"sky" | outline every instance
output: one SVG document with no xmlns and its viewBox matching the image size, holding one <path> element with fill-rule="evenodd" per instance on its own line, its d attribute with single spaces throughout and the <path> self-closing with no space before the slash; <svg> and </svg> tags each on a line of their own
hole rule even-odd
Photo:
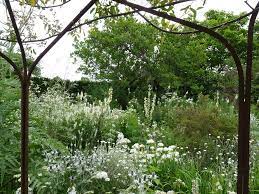
<svg viewBox="0 0 259 194">
<path fill-rule="evenodd" d="M 52 78 L 58 76 L 63 79 L 78 80 L 83 76 L 76 71 L 82 61 L 78 60 L 75 64 L 70 55 L 73 51 L 73 38 L 67 34 L 66 36 L 62 38 L 42 60 L 40 64 L 42 71 L 42 76 Z M 198 18 L 202 18 L 204 13 L 210 9 L 223 10 L 236 13 L 237 14 L 244 11 L 251 11 L 251 8 L 245 4 L 244 0 L 207 0 L 204 9 L 198 11 Z M 73 0 L 57 12 L 57 17 L 64 26 L 77 14 L 88 1 L 77 0 Z M 249 4 L 254 8 L 258 0 L 248 0 Z M 199 6 L 203 0 L 197 0 L 197 3 L 193 5 Z M 37 48 L 35 52 L 39 53 L 45 48 Z M 87 27 L 84 27 L 83 30 L 87 31 Z M 86 17 L 90 17 L 87 14 Z M 138 2 L 137 0 L 133 2 Z"/>
</svg>

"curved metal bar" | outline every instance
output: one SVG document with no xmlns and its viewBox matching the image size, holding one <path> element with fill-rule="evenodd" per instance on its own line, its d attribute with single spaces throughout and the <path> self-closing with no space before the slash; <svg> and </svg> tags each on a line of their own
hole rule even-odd
<svg viewBox="0 0 259 194">
<path fill-rule="evenodd" d="M 202 32 L 198 30 L 189 31 L 179 32 L 181 31 L 176 31 L 166 30 L 158 26 L 153 23 L 147 18 L 144 15 L 139 12 L 137 13 L 148 23 L 155 28 L 156 28 L 161 31 L 165 33 L 173 34 L 178 35 L 184 35 L 200 33 Z M 208 27 L 209 29 L 214 30 L 225 27 L 231 24 L 241 20 L 251 15 L 257 11 L 259 11 L 259 7 L 252 11 L 239 17 L 234 19 L 212 27 Z"/>
<path fill-rule="evenodd" d="M 79 13 L 64 29 L 47 47 L 36 59 L 32 64 L 30 68 L 29 67 L 28 77 L 30 78 L 32 73 L 39 62 L 48 52 L 67 32 L 71 29 L 76 22 L 78 22 L 81 17 L 95 4 L 97 0 L 91 0 Z"/>
<path fill-rule="evenodd" d="M 41 9 L 51 9 L 59 7 L 61 7 L 66 4 L 70 2 L 72 0 L 68 0 L 63 3 L 56 5 L 45 6 L 41 6 L 37 4 L 33 7 L 35 7 Z M 23 3 L 26 5 L 31 6 L 31 5 L 25 2 Z M 20 1 L 16 0 L 14 0 L 18 2 Z"/>
<path fill-rule="evenodd" d="M 239 57 L 234 47 L 224 37 L 217 33 L 212 30 L 200 25 L 171 16 L 165 13 L 149 9 L 142 6 L 131 3 L 124 0 L 114 0 L 117 2 L 128 6 L 134 9 L 138 9 L 140 11 L 144 11 L 151 14 L 170 20 L 189 27 L 208 34 L 217 39 L 228 49 L 232 56 L 235 62 L 238 71 L 239 83 L 239 101 L 238 124 L 238 171 L 237 190 L 238 194 L 248 194 L 249 190 L 249 145 L 250 123 L 250 110 L 251 88 L 252 65 L 253 61 L 253 33 L 255 21 L 258 14 L 258 10 L 253 13 L 249 23 L 248 37 L 247 50 L 247 61 L 246 80 L 244 79 L 244 75 L 242 65 Z M 256 8 L 259 8 L 259 1 L 258 4 Z"/>
<path fill-rule="evenodd" d="M 23 45 L 20 34 L 19 30 L 17 26 L 13 11 L 9 0 L 5 0 L 6 5 L 12 24 L 12 25 L 14 29 L 17 41 L 19 45 L 22 57 L 23 64 L 24 70 L 24 72 L 23 72 L 26 77 L 27 73 L 27 64 L 26 55 Z"/>
<path fill-rule="evenodd" d="M 19 78 L 21 82 L 22 78 L 21 72 L 17 65 L 6 55 L 0 51 L 0 57 L 1 57 L 7 61 L 13 68 L 18 77 L 19 77 Z"/>
<path fill-rule="evenodd" d="M 105 16 L 101 16 L 98 18 L 93 19 L 77 25 L 73 27 L 70 27 L 72 28 L 68 30 L 70 31 L 75 30 L 75 29 L 85 25 L 88 25 L 94 22 L 104 19 L 116 17 L 124 16 L 133 14 L 139 11 L 137 11 L 136 9 L 136 11 L 131 11 L 122 13 L 107 15 Z M 191 1 L 195 1 L 193 0 L 178 0 L 167 4 L 158 6 L 150 7 L 152 9 L 156 9 L 165 7 L 172 6 L 183 3 Z M 55 37 L 59 35 L 62 32 L 58 32 L 60 33 L 57 33 L 48 37 L 43 38 L 34 40 L 25 40 L 21 42 L 25 43 L 35 43 L 45 41 Z M 0 37 L 0 40 L 10 42 L 17 42 L 14 40 L 3 38 Z M 248 14 L 251 15 L 251 12 Z M 244 15 L 244 17 L 248 17 L 246 16 Z"/>
<path fill-rule="evenodd" d="M 244 78 L 244 74 L 241 62 L 239 57 L 234 47 L 230 44 L 228 40 L 218 33 L 208 28 L 195 23 L 178 18 L 167 14 L 163 12 L 158 11 L 148 8 L 139 5 L 123 0 L 114 0 L 114 1 L 125 5 L 137 10 L 146 12 L 169 20 L 180 24 L 200 31 L 206 33 L 210 35 L 221 42 L 228 50 L 233 58 L 235 62 L 238 73 L 239 80 L 239 84 L 240 102 L 244 102 L 244 82 L 245 82 Z"/>
<path fill-rule="evenodd" d="M 256 6 L 256 11 L 252 14 L 250 19 L 249 22 L 247 38 L 247 60 L 246 69 L 245 92 L 245 99 L 244 103 L 242 107 L 242 128 L 239 128 L 238 149 L 238 167 L 237 188 L 238 194 L 244 194 L 249 193 L 249 173 L 250 165 L 249 167 L 250 149 L 249 141 L 250 139 L 250 124 L 251 102 L 251 86 L 252 76 L 253 54 L 253 50 L 254 30 L 256 19 L 258 15 L 259 1 Z"/>
<path fill-rule="evenodd" d="M 129 15 L 140 12 L 137 10 L 133 10 L 135 11 L 132 11 L 121 13 L 103 16 L 101 16 L 98 18 L 93 19 L 77 25 L 71 28 L 69 31 L 72 31 L 76 29 L 85 25 L 89 25 L 97 21 L 109 18 L 112 18 Z M 208 27 L 209 29 L 214 30 L 224 27 L 241 20 L 249 16 L 254 13 L 254 12 L 259 10 L 259 8 L 255 8 L 254 10 L 246 14 L 242 15 L 239 17 L 220 24 L 212 27 Z M 166 33 L 177 34 L 181 35 L 186 34 L 192 34 L 199 33 L 201 32 L 197 30 L 195 31 L 180 32 L 176 31 L 168 31 L 161 28 L 160 28 L 152 23 L 146 18 L 143 18 L 148 22 L 154 27 Z M 58 36 L 59 33 L 44 38 L 33 40 L 25 40 L 21 42 L 28 44 L 29 43 L 35 43 L 45 41 L 55 37 Z M 186 1 L 174 1 L 176 2 L 171 2 L 173 3 L 163 5 L 164 7 L 179 4 L 184 2 L 188 2 Z M 0 40 L 10 42 L 17 42 L 14 40 L 3 38 L 0 37 Z M 162 8 L 162 6 L 158 6 L 154 7 L 150 7 L 150 9 L 153 9 Z M 187 0 L 189 1 L 191 0 Z"/>
</svg>

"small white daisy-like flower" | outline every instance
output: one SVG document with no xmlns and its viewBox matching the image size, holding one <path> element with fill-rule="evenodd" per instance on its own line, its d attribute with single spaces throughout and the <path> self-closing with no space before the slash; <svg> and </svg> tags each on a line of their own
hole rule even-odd
<svg viewBox="0 0 259 194">
<path fill-rule="evenodd" d="M 99 179 L 107 179 L 108 177 L 108 176 L 107 172 L 103 171 L 98 171 L 100 172 L 97 172 L 95 176 L 94 177 L 94 178 Z"/>
<path fill-rule="evenodd" d="M 73 187 L 68 189 L 68 194 L 76 194 L 77 193 L 75 187 L 73 185 Z"/>
<path fill-rule="evenodd" d="M 165 145 L 162 143 L 158 143 L 158 147 L 163 147 Z"/>
<path fill-rule="evenodd" d="M 154 144 L 156 142 L 152 139 L 148 139 L 150 140 L 147 140 L 147 144 Z"/>
</svg>

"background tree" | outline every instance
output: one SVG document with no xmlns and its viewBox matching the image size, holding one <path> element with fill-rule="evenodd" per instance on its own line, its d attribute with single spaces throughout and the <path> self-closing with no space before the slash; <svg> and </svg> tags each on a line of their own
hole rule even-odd
<svg viewBox="0 0 259 194">
<path fill-rule="evenodd" d="M 220 90 L 222 95 L 229 98 L 233 101 L 237 92 L 237 77 L 234 62 L 224 46 L 209 36 L 204 34 L 180 35 L 173 35 L 169 33 L 164 33 L 155 29 L 149 25 L 131 17 L 124 18 L 106 20 L 102 28 L 94 27 L 90 30 L 89 35 L 85 40 L 75 44 L 75 55 L 80 57 L 83 61 L 80 70 L 87 76 L 99 80 L 103 80 L 111 82 L 114 89 L 115 97 L 120 105 L 125 109 L 129 100 L 135 95 L 141 102 L 147 90 L 147 86 L 151 85 L 159 98 L 166 92 L 168 87 L 184 96 L 188 91 L 188 96 L 196 98 L 201 93 L 210 95 L 212 98 Z M 230 40 L 236 46 L 239 55 L 244 63 L 246 54 L 246 36 L 247 30 L 245 29 L 248 20 L 245 19 L 237 23 L 232 24 L 218 31 Z M 238 17 L 239 16 L 221 11 L 211 10 L 205 14 L 205 19 L 201 23 L 206 26 L 215 26 Z M 181 31 L 189 30 L 188 28 L 181 29 Z"/>
</svg>

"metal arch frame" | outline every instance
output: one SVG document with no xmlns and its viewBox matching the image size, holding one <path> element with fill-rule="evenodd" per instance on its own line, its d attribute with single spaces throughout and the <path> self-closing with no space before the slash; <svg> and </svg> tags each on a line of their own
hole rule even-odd
<svg viewBox="0 0 259 194">
<path fill-rule="evenodd" d="M 238 194 L 249 194 L 249 156 L 250 148 L 249 144 L 250 136 L 250 124 L 251 102 L 251 85 L 252 75 L 253 53 L 253 39 L 255 22 L 258 15 L 259 2 L 258 2 L 254 11 L 251 16 L 249 22 L 247 38 L 247 47 L 246 76 L 244 75 L 244 71 L 241 62 L 240 58 L 237 54 L 236 49 L 230 44 L 228 40 L 218 33 L 206 27 L 172 16 L 171 16 L 166 13 L 150 9 L 124 0 L 113 0 L 119 3 L 123 4 L 135 10 L 142 11 L 180 24 L 191 28 L 204 33 L 208 34 L 216 39 L 220 42 L 227 48 L 234 60 L 238 73 L 239 83 L 238 104 L 239 108 L 238 117 L 238 169 L 237 186 L 236 184 Z"/>
<path fill-rule="evenodd" d="M 238 73 L 239 81 L 239 100 L 238 107 L 239 105 L 238 128 L 238 169 L 237 192 L 239 194 L 248 194 L 249 190 L 249 157 L 250 123 L 251 101 L 251 85 L 252 75 L 253 53 L 253 39 L 255 22 L 259 11 L 259 1 L 258 3 L 253 11 L 249 22 L 247 38 L 247 50 L 246 73 L 244 76 L 244 72 L 240 58 L 237 54 L 236 50 L 223 36 L 209 28 L 172 16 L 171 16 L 164 12 L 157 11 L 151 8 L 147 8 L 124 0 L 112 0 L 116 2 L 130 7 L 134 10 L 147 12 L 148 13 L 180 24 L 191 28 L 197 31 L 206 33 L 213 37 L 223 44 L 229 51 L 235 62 Z M 48 52 L 67 32 L 72 30 L 77 21 L 98 1 L 96 0 L 91 0 L 65 28 L 57 36 L 35 60 L 29 68 L 27 62 L 26 55 L 12 9 L 10 2 L 10 0 L 5 0 L 6 5 L 15 33 L 17 42 L 19 45 L 22 56 L 23 67 L 20 69 L 10 58 L 0 51 L 0 57 L 4 58 L 13 68 L 19 78 L 21 85 L 21 194 L 28 194 L 28 147 L 29 139 L 28 141 L 29 127 L 29 88 L 31 75 L 39 62 Z"/>
<path fill-rule="evenodd" d="M 29 137 L 28 139 L 29 131 L 29 88 L 31 76 L 34 70 L 40 61 L 53 47 L 79 20 L 98 0 L 91 0 L 76 16 L 58 35 L 44 50 L 35 60 L 29 68 L 26 59 L 26 55 L 18 28 L 16 22 L 14 14 L 9 0 L 5 0 L 6 5 L 15 33 L 17 42 L 19 45 L 22 56 L 23 67 L 20 69 L 17 64 L 14 63 L 10 58 L 0 51 L 0 57 L 4 58 L 13 68 L 15 72 L 18 76 L 21 84 L 21 194 L 28 194 L 28 160 L 29 156 L 28 151 Z"/>
</svg>

